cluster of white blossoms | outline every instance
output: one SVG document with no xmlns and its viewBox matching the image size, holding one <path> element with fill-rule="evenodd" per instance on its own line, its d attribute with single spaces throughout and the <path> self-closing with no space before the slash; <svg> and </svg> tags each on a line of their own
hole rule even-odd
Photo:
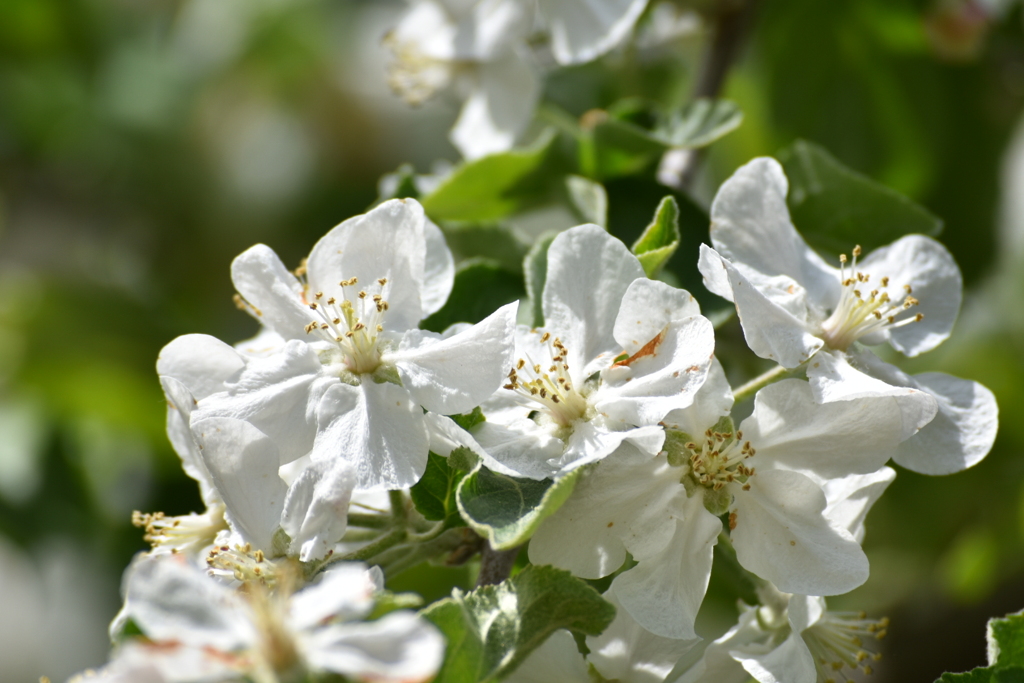
<svg viewBox="0 0 1024 683">
<path fill-rule="evenodd" d="M 550 48 L 550 57 L 559 65 L 581 64 L 598 58 L 626 39 L 649 0 L 410 0 L 410 8 L 384 40 L 394 55 L 389 70 L 389 85 L 411 104 L 420 104 L 437 92 L 452 86 L 465 102 L 449 137 L 465 158 L 471 159 L 510 148 L 531 119 L 541 91 L 540 61 L 535 54 L 537 45 L 544 43 Z"/>
<path fill-rule="evenodd" d="M 439 334 L 419 329 L 420 321 L 443 307 L 453 287 L 454 263 L 442 234 L 415 200 L 390 200 L 328 232 L 294 273 L 267 247 L 258 244 L 231 265 L 239 306 L 262 325 L 258 336 L 233 347 L 205 334 L 179 337 L 163 348 L 157 366 L 168 403 L 168 433 L 187 473 L 198 481 L 207 511 L 187 516 L 136 515 L 154 549 L 135 561 L 125 576 L 125 606 L 110 630 L 116 644 L 112 663 L 96 675 L 111 681 L 292 681 L 329 673 L 355 681 L 416 681 L 432 679 L 444 658 L 444 638 L 435 626 L 384 590 L 381 561 L 396 544 L 438 543 L 449 530 L 422 519 L 403 492 L 422 478 L 431 451 L 442 456 L 468 449 L 497 474 L 531 481 L 576 479 L 571 495 L 539 525 L 529 544 L 529 561 L 559 567 L 587 580 L 613 577 L 604 596 L 618 611 L 603 635 L 587 637 L 585 657 L 568 631 L 557 631 L 508 679 L 519 683 L 703 681 L 824 682 L 871 669 L 886 622 L 827 611 L 822 597 L 846 593 L 866 581 L 870 566 L 861 546 L 865 516 L 896 475 L 887 461 L 927 474 L 951 473 L 979 462 L 994 441 L 997 418 L 993 394 L 975 382 L 933 373 L 910 377 L 875 357 L 865 346 L 886 341 L 909 356 L 928 350 L 948 336 L 960 303 L 960 272 L 944 248 L 929 237 L 911 236 L 865 257 L 858 246 L 833 269 L 803 243 L 786 209 L 787 181 L 776 161 L 757 158 L 724 183 L 712 207 L 711 247 L 703 247 L 699 267 L 710 290 L 735 302 L 749 348 L 780 366 L 734 393 L 715 351 L 714 329 L 690 293 L 648 278 L 636 256 L 600 226 L 582 225 L 559 234 L 549 245 L 541 305 L 544 327 L 516 325 L 517 304 L 505 305 L 475 325 L 460 323 Z M 715 544 L 722 544 L 756 584 L 760 604 L 744 608 L 737 625 L 682 668 L 677 663 L 699 640 L 693 624 L 710 580 Z M 557 2 L 543 3 L 559 49 L 570 55 L 586 52 L 557 20 Z M 478 409 L 483 416 L 465 429 L 452 417 Z M 741 421 L 732 419 L 733 407 L 752 400 Z M 436 11 L 437 2 L 421 2 L 416 11 Z"/>
</svg>

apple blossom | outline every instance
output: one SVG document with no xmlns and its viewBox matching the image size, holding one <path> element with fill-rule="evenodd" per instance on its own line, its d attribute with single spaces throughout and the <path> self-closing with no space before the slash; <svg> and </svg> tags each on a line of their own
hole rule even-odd
<svg viewBox="0 0 1024 683">
<path fill-rule="evenodd" d="M 816 404 L 806 381 L 785 379 L 757 393 L 753 414 L 734 430 L 717 418 L 730 410 L 731 396 L 721 368 L 715 365 L 691 408 L 672 413 L 664 420 L 670 429 L 664 452 L 656 456 L 625 445 L 584 475 L 566 503 L 539 527 L 530 544 L 530 561 L 557 565 L 585 578 L 599 578 L 619 569 L 628 551 L 638 563 L 617 576 L 612 584 L 622 605 L 645 628 L 665 637 L 694 638 L 693 623 L 711 572 L 712 550 L 722 526 L 717 516 L 729 512 L 730 535 L 740 563 L 749 570 L 791 591 L 830 596 L 852 590 L 868 577 L 868 563 L 855 534 L 839 522 L 860 519 L 891 477 L 891 470 L 877 473 L 898 445 L 903 424 L 890 398 L 867 398 L 840 404 Z M 822 482 L 838 478 L 829 494 Z"/>
<path fill-rule="evenodd" d="M 357 489 L 396 489 L 416 483 L 425 466 L 429 439 L 422 409 L 450 415 L 471 409 L 500 386 L 502 370 L 511 360 L 515 303 L 502 308 L 475 326 L 460 326 L 443 335 L 415 329 L 419 321 L 442 306 L 452 286 L 453 262 L 438 228 L 428 221 L 415 200 L 391 200 L 336 227 L 316 244 L 298 278 L 287 270 L 270 248 L 258 244 L 236 258 L 231 271 L 244 308 L 283 341 L 259 357 L 245 355 L 209 336 L 186 334 L 163 349 L 158 366 L 161 375 L 178 380 L 197 397 L 191 423 L 216 416 L 246 420 L 270 438 L 279 450 L 282 466 L 308 453 L 314 463 L 340 458 L 354 466 Z"/>
<path fill-rule="evenodd" d="M 940 243 L 922 235 L 908 235 L 860 260 L 860 246 L 854 248 L 852 261 L 841 255 L 839 270 L 830 266 L 805 243 L 792 224 L 786 204 L 788 182 L 778 162 L 763 157 L 748 163 L 723 184 L 712 206 L 711 248 L 702 245 L 699 267 L 710 290 L 736 304 L 748 345 L 755 353 L 792 369 L 804 364 L 818 402 L 842 401 L 867 396 L 893 396 L 901 408 L 909 434 L 921 430 L 916 438 L 905 440 L 895 455 L 896 463 L 926 474 L 946 474 L 972 466 L 985 457 L 994 440 L 997 423 L 995 398 L 990 391 L 978 383 L 935 373 L 911 378 L 859 346 L 886 342 L 910 357 L 934 348 L 950 334 L 961 301 L 961 276 L 954 260 Z"/>
<path fill-rule="evenodd" d="M 141 559 L 130 568 L 127 580 L 125 613 L 145 633 L 146 639 L 128 638 L 115 650 L 114 663 L 146 662 L 171 682 L 239 680 L 244 677 L 259 683 L 284 680 L 310 672 L 335 672 L 357 681 L 392 682 L 427 681 L 436 673 L 442 659 L 443 639 L 435 628 L 417 615 L 406 611 L 392 612 L 375 621 L 361 622 L 373 609 L 375 593 L 381 589 L 381 576 L 359 564 L 335 564 L 315 582 L 293 593 L 284 579 L 272 589 L 258 581 L 246 583 L 246 591 L 235 590 L 211 580 L 197 569 L 167 556 Z"/>
<path fill-rule="evenodd" d="M 516 331 L 516 363 L 509 372 L 507 385 L 481 406 L 488 420 L 472 431 L 474 439 L 499 465 L 502 473 L 537 479 L 556 476 L 604 458 L 627 440 L 650 454 L 660 450 L 664 432 L 658 424 L 671 410 L 689 405 L 707 373 L 714 347 L 713 328 L 689 293 L 646 278 L 639 262 L 621 242 L 596 225 L 582 225 L 557 235 L 548 249 L 548 269 L 542 304 L 546 327 L 532 330 L 520 325 Z"/>
</svg>

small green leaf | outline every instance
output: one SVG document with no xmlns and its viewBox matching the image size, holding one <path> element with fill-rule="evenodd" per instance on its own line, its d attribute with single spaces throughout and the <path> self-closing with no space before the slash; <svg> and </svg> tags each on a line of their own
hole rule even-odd
<svg viewBox="0 0 1024 683">
<path fill-rule="evenodd" d="M 494 261 L 483 259 L 471 259 L 460 264 L 456 272 L 452 291 L 444 306 L 420 323 L 423 329 L 439 332 L 458 322 L 476 323 L 489 315 L 501 306 L 523 297 L 524 293 L 523 281 L 521 275 L 506 270 Z"/>
<path fill-rule="evenodd" d="M 994 618 L 989 621 L 987 627 L 987 636 L 990 665 L 999 668 L 1015 666 L 1024 668 L 1024 611 L 1001 618 Z"/>
<path fill-rule="evenodd" d="M 582 221 L 606 227 L 607 221 L 608 198 L 604 187 L 599 183 L 580 176 L 570 175 L 566 177 L 566 187 L 571 204 L 577 214 Z"/>
<path fill-rule="evenodd" d="M 523 266 L 525 278 L 525 285 L 528 298 L 529 311 L 528 324 L 532 327 L 540 327 L 544 325 L 544 317 L 542 307 L 542 293 L 546 281 L 547 261 L 547 251 L 556 234 L 551 233 L 542 236 L 534 243 L 524 260 Z"/>
<path fill-rule="evenodd" d="M 480 534 L 487 537 L 494 549 L 507 549 L 517 546 L 529 539 L 542 521 L 556 511 L 570 495 L 581 470 L 577 469 L 555 481 L 548 479 L 539 481 L 513 477 L 491 471 L 481 465 L 463 479 L 458 488 L 456 498 L 461 515 L 471 527 Z"/>
<path fill-rule="evenodd" d="M 743 120 L 743 113 L 735 103 L 727 100 L 713 100 L 705 98 L 699 98 L 692 101 L 682 109 L 669 115 L 666 121 L 654 131 L 654 136 L 668 145 L 681 148 L 697 148 L 706 146 L 737 128 Z"/>
<path fill-rule="evenodd" d="M 445 521 L 446 526 L 460 526 L 461 522 L 455 498 L 456 489 L 460 481 L 466 476 L 466 472 L 451 466 L 447 458 L 431 452 L 428 456 L 427 466 L 422 477 L 410 490 L 410 496 L 416 508 L 428 521 Z"/>
<path fill-rule="evenodd" d="M 1018 612 L 1005 617 L 990 619 L 987 626 L 988 659 L 989 667 L 980 667 L 966 673 L 945 673 L 935 683 L 1024 683 L 1024 612 Z"/>
<path fill-rule="evenodd" d="M 647 276 L 653 279 L 680 245 L 679 214 L 679 207 L 673 196 L 665 196 L 657 208 L 653 219 L 632 247 L 632 251 L 639 259 Z"/>
<path fill-rule="evenodd" d="M 427 215 L 436 220 L 489 221 L 501 219 L 525 206 L 549 195 L 550 189 L 544 163 L 555 137 L 554 130 L 548 130 L 530 146 L 490 155 L 460 165 L 430 193 L 421 199 Z"/>
<path fill-rule="evenodd" d="M 463 414 L 456 414 L 448 416 L 463 429 L 468 431 L 487 420 L 479 406 L 478 405 L 471 412 Z"/>
<path fill-rule="evenodd" d="M 374 595 L 374 607 L 370 613 L 366 618 L 367 621 L 373 621 L 393 611 L 405 609 L 413 609 L 421 607 L 424 601 L 422 597 L 415 593 L 396 593 L 385 590 Z"/>
<path fill-rule="evenodd" d="M 409 164 L 403 164 L 395 172 L 383 175 L 378 182 L 378 203 L 395 198 L 410 198 L 419 199 L 420 193 L 416 184 L 416 176 L 414 167 Z"/>
<path fill-rule="evenodd" d="M 615 608 L 592 588 L 566 571 L 547 566 L 528 566 L 515 576 L 495 586 L 485 586 L 469 593 L 455 589 L 451 597 L 430 605 L 421 614 L 441 629 L 447 640 L 445 659 L 434 683 L 483 683 L 503 680 L 557 629 L 564 628 L 588 635 L 598 635 L 614 620 Z"/>
<path fill-rule="evenodd" d="M 519 269 L 528 250 L 528 246 L 515 236 L 508 225 L 480 223 L 446 223 L 441 226 L 448 244 L 457 262 L 480 257 L 492 260 L 508 270 L 515 271 Z"/>
<path fill-rule="evenodd" d="M 787 201 L 794 223 L 812 246 L 834 253 L 846 253 L 858 244 L 868 251 L 889 243 L 904 235 L 916 233 L 935 236 L 942 232 L 942 221 L 906 197 L 844 166 L 821 147 L 805 141 L 798 141 L 778 155 L 790 184 Z"/>
</svg>

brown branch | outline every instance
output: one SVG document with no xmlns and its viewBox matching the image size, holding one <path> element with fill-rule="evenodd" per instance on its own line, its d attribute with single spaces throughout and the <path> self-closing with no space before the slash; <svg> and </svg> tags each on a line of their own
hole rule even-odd
<svg viewBox="0 0 1024 683">
<path fill-rule="evenodd" d="M 731 68 L 738 57 L 752 26 L 758 0 L 724 0 L 714 20 L 714 34 L 692 94 L 692 99 L 718 97 Z M 658 181 L 681 192 L 688 189 L 692 183 L 704 155 L 704 149 L 671 149 L 665 153 L 658 170 Z"/>
<path fill-rule="evenodd" d="M 509 577 L 521 547 L 520 546 L 507 550 L 494 550 L 488 541 L 481 550 L 481 565 L 476 587 L 500 583 Z"/>
</svg>

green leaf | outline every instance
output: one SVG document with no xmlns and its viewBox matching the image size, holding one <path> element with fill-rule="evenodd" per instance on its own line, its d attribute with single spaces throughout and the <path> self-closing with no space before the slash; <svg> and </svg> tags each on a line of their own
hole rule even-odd
<svg viewBox="0 0 1024 683">
<path fill-rule="evenodd" d="M 448 416 L 461 428 L 468 431 L 487 420 L 481 409 L 478 405 L 471 412 L 463 414 L 457 414 Z"/>
<path fill-rule="evenodd" d="M 599 225 L 603 227 L 607 227 L 607 219 L 608 199 L 604 187 L 599 183 L 580 176 L 570 175 L 566 177 L 566 187 L 572 207 L 582 221 Z"/>
<path fill-rule="evenodd" d="M 502 268 L 497 262 L 485 259 L 471 259 L 460 264 L 456 272 L 452 291 L 444 306 L 420 323 L 423 329 L 439 332 L 458 322 L 476 323 L 489 315 L 501 306 L 523 297 L 525 292 L 521 275 Z"/>
<path fill-rule="evenodd" d="M 654 133 L 655 137 L 673 147 L 696 148 L 706 146 L 737 128 L 742 123 L 743 113 L 735 103 L 728 100 L 715 100 L 704 98 L 699 98 L 692 101 L 681 110 L 668 115 L 666 122 L 657 128 Z"/>
<path fill-rule="evenodd" d="M 455 498 L 456 487 L 466 475 L 466 471 L 461 471 L 451 465 L 448 458 L 429 452 L 426 468 L 422 477 L 410 490 L 410 496 L 416 508 L 428 521 L 445 521 L 445 527 L 461 526 L 461 520 Z"/>
<path fill-rule="evenodd" d="M 427 215 L 436 220 L 491 221 L 505 217 L 525 206 L 550 195 L 550 188 L 544 165 L 555 136 L 553 130 L 547 130 L 530 146 L 490 155 L 460 165 L 430 193 L 421 199 Z"/>
<path fill-rule="evenodd" d="M 988 621 L 987 636 L 990 665 L 1001 668 L 1012 666 L 1024 667 L 1024 612 L 1020 612 L 1001 618 L 994 618 Z"/>
<path fill-rule="evenodd" d="M 735 129 L 742 121 L 743 115 L 735 103 L 724 100 L 697 99 L 690 102 L 683 108 L 666 114 L 660 111 L 651 103 L 633 97 L 615 103 L 606 111 L 596 110 L 583 118 L 580 154 L 580 166 L 587 175 L 598 178 L 608 178 L 634 174 L 643 170 L 670 148 L 696 148 L 706 146 Z"/>
<path fill-rule="evenodd" d="M 679 207 L 673 196 L 666 196 L 661 201 L 651 222 L 633 245 L 631 250 L 639 259 L 647 276 L 653 279 L 663 266 L 674 253 L 680 244 L 679 216 Z"/>
<path fill-rule="evenodd" d="M 397 610 L 410 609 L 415 609 L 421 607 L 424 601 L 422 597 L 415 593 L 404 592 L 400 593 L 385 590 L 374 594 L 374 606 L 371 612 L 367 615 L 366 620 L 371 621 L 376 620 L 389 613 Z"/>
<path fill-rule="evenodd" d="M 812 246 L 834 253 L 846 253 L 858 244 L 868 251 L 889 243 L 904 235 L 915 233 L 936 236 L 942 231 L 942 221 L 906 197 L 844 166 L 822 148 L 806 141 L 798 141 L 778 155 L 791 185 L 787 201 L 794 223 Z"/>
<path fill-rule="evenodd" d="M 462 517 L 475 531 L 488 538 L 494 549 L 507 549 L 519 545 L 529 539 L 543 520 L 555 512 L 565 501 L 572 492 L 581 470 L 577 469 L 555 481 L 548 479 L 539 481 L 500 474 L 478 465 L 476 469 L 463 479 L 458 488 L 456 498 Z"/>
<path fill-rule="evenodd" d="M 378 203 L 394 198 L 410 198 L 419 199 L 420 193 L 416 184 L 416 175 L 413 166 L 409 164 L 402 164 L 395 172 L 383 175 L 378 182 Z"/>
<path fill-rule="evenodd" d="M 515 236 L 509 226 L 500 224 L 476 223 L 446 223 L 441 226 L 448 244 L 457 262 L 479 257 L 492 260 L 508 270 L 515 271 L 519 269 L 528 250 L 528 246 Z"/>
<path fill-rule="evenodd" d="M 428 606 L 421 614 L 441 629 L 447 640 L 445 659 L 434 683 L 480 683 L 503 680 L 557 629 L 564 628 L 588 635 L 599 635 L 613 620 L 616 609 L 592 588 L 566 571 L 547 566 L 528 566 L 515 576 L 495 586 L 485 586 L 468 593 L 455 589 L 451 597 Z"/>
<path fill-rule="evenodd" d="M 1024 683 L 1024 611 L 1003 617 L 990 619 L 987 626 L 987 637 L 989 666 L 964 673 L 947 673 L 938 679 L 936 683 Z"/>
<path fill-rule="evenodd" d="M 544 319 L 542 307 L 542 293 L 546 281 L 547 261 L 547 252 L 553 239 L 557 236 L 555 232 L 540 236 L 531 248 L 524 260 L 523 267 L 525 278 L 525 285 L 528 298 L 529 314 L 529 324 L 533 327 L 540 327 L 544 325 Z"/>
</svg>

